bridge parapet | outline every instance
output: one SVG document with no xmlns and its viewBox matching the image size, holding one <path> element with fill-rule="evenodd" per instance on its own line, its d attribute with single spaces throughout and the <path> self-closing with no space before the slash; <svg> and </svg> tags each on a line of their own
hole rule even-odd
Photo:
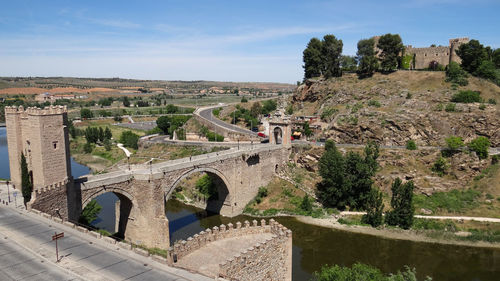
<svg viewBox="0 0 500 281">
<path fill-rule="evenodd" d="M 263 280 L 271 278 L 271 280 L 291 280 L 292 244 L 292 232 L 282 225 L 271 219 L 268 225 L 263 218 L 259 227 L 257 220 L 253 220 L 251 225 L 248 220 L 243 223 L 237 222 L 235 226 L 231 223 L 203 231 L 185 240 L 177 242 L 169 250 L 169 263 L 173 265 L 188 255 L 197 251 L 204 251 L 203 247 L 214 242 L 227 239 L 268 233 L 272 235 L 264 241 L 258 243 L 247 249 L 242 249 L 239 253 L 223 262 L 218 265 L 218 273 L 216 277 L 220 277 L 230 280 Z"/>
</svg>

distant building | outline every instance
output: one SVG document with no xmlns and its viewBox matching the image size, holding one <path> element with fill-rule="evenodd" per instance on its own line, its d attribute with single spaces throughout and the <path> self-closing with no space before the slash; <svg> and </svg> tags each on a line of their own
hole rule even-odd
<svg viewBox="0 0 500 281">
<path fill-rule="evenodd" d="M 52 94 L 48 92 L 47 92 L 39 94 L 35 98 L 35 100 L 39 102 L 44 102 L 48 101 L 52 103 L 57 100 L 64 99 L 74 99 L 78 98 L 83 99 L 81 98 L 86 98 L 86 96 L 77 96 L 73 94 Z"/>
</svg>

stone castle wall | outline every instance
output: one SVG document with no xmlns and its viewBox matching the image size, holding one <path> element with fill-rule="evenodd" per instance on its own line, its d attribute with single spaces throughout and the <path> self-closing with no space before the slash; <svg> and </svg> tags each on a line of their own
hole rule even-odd
<svg viewBox="0 0 500 281">
<path fill-rule="evenodd" d="M 219 265 L 219 270 L 218 277 L 228 280 L 291 280 L 292 266 L 292 232 L 285 227 L 271 219 L 268 226 L 263 218 L 260 227 L 255 219 L 252 223 L 245 221 L 243 226 L 241 222 L 237 222 L 235 226 L 231 223 L 203 231 L 185 240 L 180 241 L 174 244 L 169 251 L 169 262 L 175 265 L 174 261 L 180 260 L 187 255 L 202 248 L 209 243 L 219 240 L 236 237 L 242 237 L 243 240 L 246 235 L 265 233 L 270 233 L 274 235 L 262 243 L 257 244 L 228 259 L 223 263 Z"/>
<path fill-rule="evenodd" d="M 414 62 L 413 69 L 424 69 L 428 68 L 430 63 L 434 61 L 438 63 L 443 66 L 447 66 L 452 60 L 460 64 L 461 60 L 455 52 L 461 44 L 469 42 L 469 38 L 457 38 L 449 40 L 449 46 L 441 46 L 421 48 L 415 48 L 411 46 L 406 46 L 405 51 L 405 55 L 414 55 Z"/>
</svg>

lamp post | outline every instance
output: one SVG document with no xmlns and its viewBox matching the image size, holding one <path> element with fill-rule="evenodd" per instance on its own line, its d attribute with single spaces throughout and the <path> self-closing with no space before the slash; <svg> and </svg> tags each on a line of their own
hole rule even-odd
<svg viewBox="0 0 500 281">
<path fill-rule="evenodd" d="M 8 192 L 8 201 L 10 204 L 10 201 L 11 203 L 10 196 L 9 181 L 6 181 Z"/>
</svg>

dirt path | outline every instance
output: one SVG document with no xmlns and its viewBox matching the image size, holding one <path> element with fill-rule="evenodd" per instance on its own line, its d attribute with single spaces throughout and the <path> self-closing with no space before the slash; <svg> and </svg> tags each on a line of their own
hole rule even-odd
<svg viewBox="0 0 500 281">
<path fill-rule="evenodd" d="M 418 215 L 413 216 L 416 218 L 430 219 L 447 220 L 455 220 L 460 221 L 458 220 L 469 221 L 490 222 L 500 223 L 500 218 L 479 217 L 459 216 L 436 216 Z M 363 215 L 367 213 L 365 212 L 358 212 L 344 211 L 339 213 L 342 215 Z"/>
</svg>

